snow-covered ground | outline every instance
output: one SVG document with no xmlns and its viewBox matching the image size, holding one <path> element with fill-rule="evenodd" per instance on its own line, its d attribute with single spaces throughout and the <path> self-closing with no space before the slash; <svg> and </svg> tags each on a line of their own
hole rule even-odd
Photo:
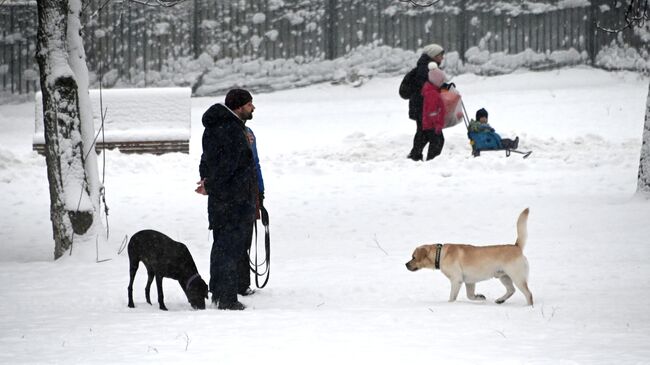
<svg viewBox="0 0 650 365">
<path fill-rule="evenodd" d="M 126 252 L 118 253 L 125 237 L 145 228 L 157 229 L 188 245 L 203 277 L 209 277 L 210 234 L 207 229 L 206 199 L 193 191 L 198 175 L 202 112 L 223 97 L 192 99 L 191 154 L 124 155 L 112 150 L 106 153 L 105 179 L 110 238 L 96 250 L 95 241 L 75 243 L 71 255 L 54 262 L 45 159 L 31 152 L 34 104 L 0 105 L 0 363 L 271 363 L 308 364 L 357 363 L 392 364 L 409 362 L 507 364 L 638 364 L 650 362 L 650 244 L 650 202 L 635 193 L 648 79 L 631 72 L 608 73 L 590 68 L 518 73 L 491 78 L 463 75 L 455 78 L 470 114 L 482 106 L 489 110 L 491 123 L 503 137 L 519 136 L 521 149 L 535 151 L 528 160 L 494 151 L 472 158 L 463 125 L 445 130 L 446 143 L 441 157 L 427 163 L 406 160 L 415 124 L 406 118 L 407 103 L 397 97 L 398 78 L 375 78 L 357 88 L 324 84 L 254 96 L 255 117 L 249 124 L 256 132 L 266 187 L 266 204 L 270 212 L 273 260 L 270 284 L 253 296 L 240 299 L 249 306 L 245 312 L 192 311 L 177 283 L 164 281 L 166 313 L 144 301 L 145 269 L 141 268 L 134 288 L 135 309 L 127 309 L 128 260 Z M 503 306 L 493 303 L 505 291 L 497 279 L 477 284 L 477 291 L 486 295 L 486 302 L 470 302 L 462 291 L 457 302 L 448 304 L 449 282 L 440 272 L 408 272 L 404 266 L 417 244 L 439 242 L 514 243 L 516 216 L 530 206 L 529 237 L 525 252 L 530 263 L 530 287 L 536 301 L 530 308 L 519 291 Z"/>
</svg>

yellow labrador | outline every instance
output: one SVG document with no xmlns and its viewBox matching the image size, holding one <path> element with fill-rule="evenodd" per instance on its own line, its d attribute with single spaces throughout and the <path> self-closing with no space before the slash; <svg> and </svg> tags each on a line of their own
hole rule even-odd
<svg viewBox="0 0 650 365">
<path fill-rule="evenodd" d="M 461 286 L 465 283 L 468 300 L 485 300 L 485 296 L 475 293 L 475 283 L 492 278 L 499 278 L 507 290 L 503 296 L 497 299 L 495 303 L 502 304 L 515 293 L 515 286 L 525 295 L 528 305 L 533 305 L 533 298 L 527 284 L 529 269 L 527 260 L 523 253 L 527 237 L 527 221 L 530 210 L 527 208 L 521 212 L 517 221 L 517 239 L 514 245 L 475 246 L 466 244 L 439 244 L 423 245 L 416 248 L 410 261 L 406 263 L 407 270 L 416 271 L 423 268 L 438 269 L 451 281 L 450 303 L 456 300 Z"/>
</svg>

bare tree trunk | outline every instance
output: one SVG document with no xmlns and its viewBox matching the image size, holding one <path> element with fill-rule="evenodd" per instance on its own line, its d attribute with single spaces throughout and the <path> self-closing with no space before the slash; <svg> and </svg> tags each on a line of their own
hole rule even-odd
<svg viewBox="0 0 650 365">
<path fill-rule="evenodd" d="M 642 144 L 640 160 L 637 192 L 650 193 L 650 85 L 649 85 L 647 98 L 645 120 L 642 140 Z"/>
<path fill-rule="evenodd" d="M 44 110 L 45 150 L 51 201 L 51 218 L 55 243 L 54 257 L 59 258 L 73 243 L 73 234 L 84 234 L 93 223 L 93 212 L 88 189 L 88 182 L 84 168 L 84 152 L 81 130 L 77 81 L 68 63 L 67 27 L 69 11 L 68 0 L 37 0 L 39 21 L 37 53 Z"/>
</svg>

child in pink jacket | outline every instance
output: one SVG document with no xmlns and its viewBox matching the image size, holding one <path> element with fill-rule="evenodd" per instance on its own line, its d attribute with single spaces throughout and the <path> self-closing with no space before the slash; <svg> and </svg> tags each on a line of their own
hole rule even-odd
<svg viewBox="0 0 650 365">
<path fill-rule="evenodd" d="M 446 76 L 442 70 L 440 70 L 434 61 L 429 64 L 428 82 L 425 83 L 421 91 L 423 98 L 422 128 L 424 135 L 424 139 L 429 145 L 426 160 L 431 160 L 440 154 L 444 144 L 444 137 L 442 131 L 445 124 L 445 116 L 446 112 L 444 103 L 441 96 L 441 85 L 445 82 Z"/>
</svg>

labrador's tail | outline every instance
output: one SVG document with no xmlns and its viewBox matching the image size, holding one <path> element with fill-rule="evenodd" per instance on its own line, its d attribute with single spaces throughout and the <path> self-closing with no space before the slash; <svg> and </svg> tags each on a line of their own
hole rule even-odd
<svg viewBox="0 0 650 365">
<path fill-rule="evenodd" d="M 527 240 L 527 223 L 529 212 L 529 208 L 526 208 L 521 212 L 517 221 L 517 239 L 515 245 L 520 247 L 523 250 Z"/>
</svg>

